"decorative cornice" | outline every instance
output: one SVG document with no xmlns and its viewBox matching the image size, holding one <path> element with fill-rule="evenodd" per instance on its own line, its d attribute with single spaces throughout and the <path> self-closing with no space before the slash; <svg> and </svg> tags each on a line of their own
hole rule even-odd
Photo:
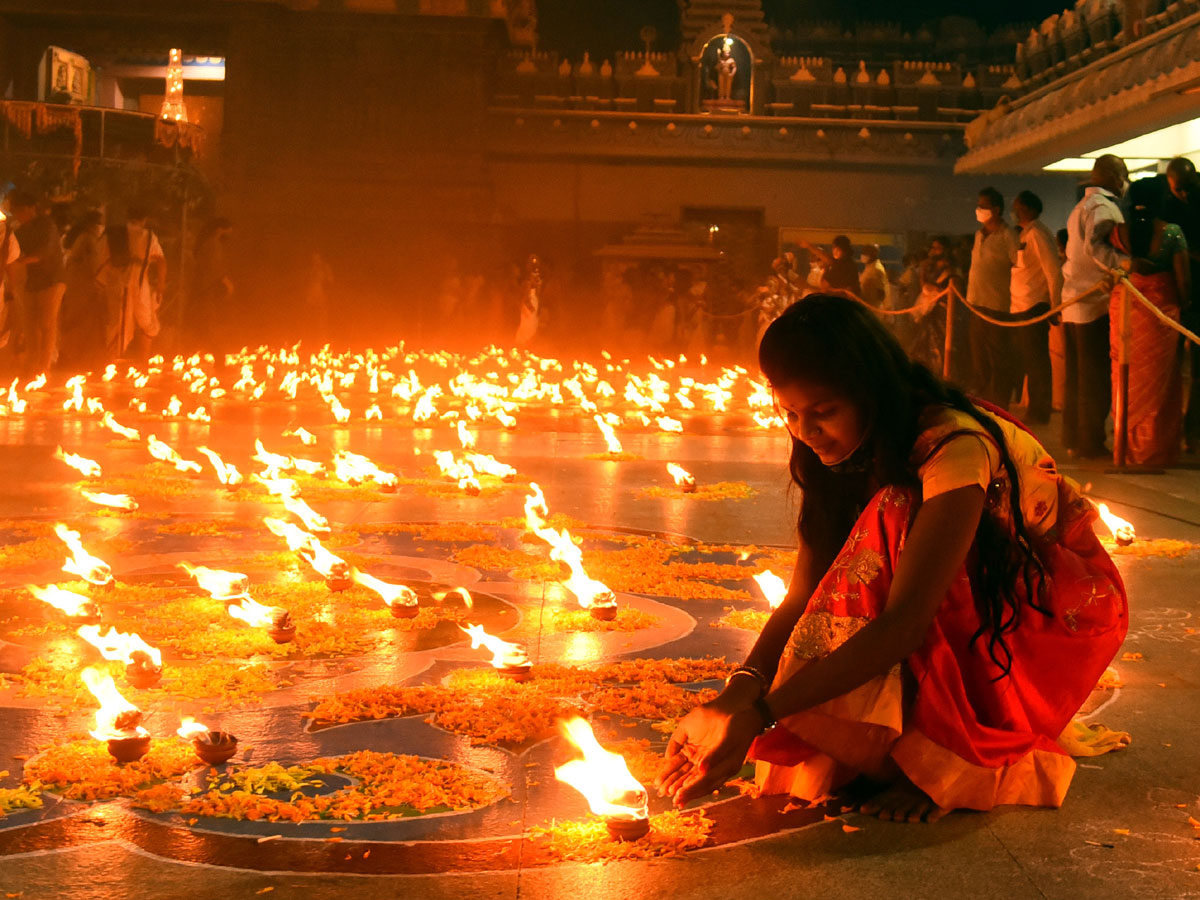
<svg viewBox="0 0 1200 900">
<path fill-rule="evenodd" d="M 490 109 L 484 139 L 487 155 L 500 157 L 615 160 L 661 162 L 717 163 L 726 166 L 785 166 L 792 163 L 872 164 L 889 163 L 906 166 L 947 167 L 962 150 L 962 125 L 858 119 L 821 119 L 790 117 L 721 117 L 705 115 Z"/>
</svg>

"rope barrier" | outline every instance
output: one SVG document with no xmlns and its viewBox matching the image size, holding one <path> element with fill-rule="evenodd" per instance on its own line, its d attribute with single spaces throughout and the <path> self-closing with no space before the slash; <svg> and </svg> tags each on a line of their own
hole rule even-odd
<svg viewBox="0 0 1200 900">
<path fill-rule="evenodd" d="M 965 307 L 981 319 L 995 325 L 1006 327 L 1022 327 L 1039 323 L 1060 314 L 1062 310 L 1091 297 L 1096 294 L 1109 292 L 1111 288 L 1107 278 L 1094 286 L 1083 294 L 1059 305 L 1038 316 L 1019 320 L 1003 320 L 995 318 L 984 313 L 978 308 L 967 302 L 965 297 L 954 286 L 954 291 Z"/>
<path fill-rule="evenodd" d="M 1114 270 L 1113 274 L 1117 277 L 1118 282 L 1123 286 L 1140 302 L 1144 305 L 1161 321 L 1194 343 L 1200 344 L 1200 336 L 1191 331 L 1172 319 L 1164 313 L 1139 291 L 1129 280 L 1124 270 Z"/>
</svg>

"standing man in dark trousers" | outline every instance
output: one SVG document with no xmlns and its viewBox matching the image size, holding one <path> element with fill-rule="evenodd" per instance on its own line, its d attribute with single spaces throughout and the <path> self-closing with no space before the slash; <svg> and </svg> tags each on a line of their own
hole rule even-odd
<svg viewBox="0 0 1200 900">
<path fill-rule="evenodd" d="M 1060 304 L 1063 281 L 1062 269 L 1054 236 L 1039 217 L 1044 207 L 1040 198 L 1030 191 L 1023 191 L 1014 199 L 1013 210 L 1018 226 L 1019 238 L 1016 264 L 1012 269 L 1011 292 L 1011 310 L 1014 320 L 1038 318 Z M 1026 424 L 1044 424 L 1049 421 L 1052 398 L 1052 376 L 1049 349 L 1049 320 L 1013 328 L 1021 369 L 1027 381 L 1028 403 L 1025 418 Z M 1019 380 L 1016 392 L 1021 393 Z"/>
<path fill-rule="evenodd" d="M 1063 311 L 1065 386 L 1063 418 L 1063 442 L 1071 459 L 1107 456 L 1105 423 L 1112 401 L 1109 323 L 1109 292 L 1094 293 Z M 1064 304 L 1089 292 L 1099 283 L 1112 280 L 1111 269 L 1128 269 L 1131 260 L 1112 245 L 1110 238 L 1124 219 L 1118 204 L 1128 185 L 1128 173 L 1124 161 L 1110 153 L 1096 159 L 1083 197 L 1072 210 L 1068 220 L 1068 238 L 1062 296 Z"/>
<path fill-rule="evenodd" d="M 1011 270 L 1016 260 L 1017 240 L 1014 230 L 1003 220 L 1003 197 L 995 188 L 988 187 L 979 192 L 975 213 L 980 226 L 975 235 L 967 287 L 966 303 L 995 319 L 1006 320 L 1010 318 L 1011 304 Z M 977 392 L 986 400 L 1007 410 L 1017 378 L 1013 355 L 1013 328 L 985 321 L 977 316 L 972 316 L 968 334 Z"/>
<path fill-rule="evenodd" d="M 1163 216 L 1167 221 L 1180 226 L 1187 242 L 1191 274 L 1191 292 L 1190 303 L 1183 297 L 1182 323 L 1192 331 L 1200 333 L 1200 178 L 1193 163 L 1185 157 L 1176 157 L 1167 164 L 1166 175 L 1170 193 Z M 1200 345 L 1186 341 L 1190 362 L 1190 388 L 1184 424 L 1185 451 L 1192 453 L 1200 452 Z"/>
</svg>

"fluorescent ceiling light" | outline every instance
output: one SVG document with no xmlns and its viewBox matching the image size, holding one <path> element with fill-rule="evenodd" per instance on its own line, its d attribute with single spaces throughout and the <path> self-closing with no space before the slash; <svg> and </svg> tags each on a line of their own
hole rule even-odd
<svg viewBox="0 0 1200 900">
<path fill-rule="evenodd" d="M 1056 172 L 1074 172 L 1085 173 L 1091 171 L 1095 162 L 1095 157 L 1075 157 L 1062 159 L 1043 167 L 1043 171 Z M 1124 158 L 1128 170 L 1132 173 L 1147 169 L 1157 169 L 1159 158 Z"/>
<path fill-rule="evenodd" d="M 1200 153 L 1200 117 L 1179 123 L 1083 155 L 1093 157 L 1105 154 L 1112 154 L 1122 157 L 1153 157 L 1159 159 L 1169 159 L 1179 156 L 1189 156 Z"/>
</svg>

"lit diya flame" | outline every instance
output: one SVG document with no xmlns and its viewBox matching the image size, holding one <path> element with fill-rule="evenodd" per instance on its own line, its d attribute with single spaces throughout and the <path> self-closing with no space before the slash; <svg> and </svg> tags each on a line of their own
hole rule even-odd
<svg viewBox="0 0 1200 900">
<path fill-rule="evenodd" d="M 1119 545 L 1127 546 L 1133 543 L 1136 538 L 1134 527 L 1132 523 L 1112 513 L 1106 503 L 1095 503 L 1101 519 L 1110 530 L 1113 537 Z"/>
<path fill-rule="evenodd" d="M 326 469 L 323 463 L 316 461 L 303 458 L 289 457 L 289 468 L 307 475 L 316 475 L 325 473 Z"/>
<path fill-rule="evenodd" d="M 451 589 L 447 591 L 436 592 L 432 594 L 433 598 L 440 603 L 453 595 L 461 598 L 466 608 L 471 609 L 474 605 L 472 597 L 468 590 L 460 586 Z"/>
<path fill-rule="evenodd" d="M 787 586 L 781 577 L 768 570 L 766 570 L 753 576 L 754 580 L 760 587 L 772 610 L 777 609 L 785 600 L 787 592 Z"/>
<path fill-rule="evenodd" d="M 138 509 L 138 504 L 133 498 L 126 494 L 119 494 L 100 492 L 94 492 L 81 488 L 80 492 L 83 497 L 94 504 L 111 508 L 132 511 Z"/>
<path fill-rule="evenodd" d="M 281 477 L 277 474 L 277 470 L 271 469 L 265 475 L 252 474 L 251 478 L 256 482 L 262 484 L 271 495 L 280 498 L 299 496 L 299 488 L 294 480 Z"/>
<path fill-rule="evenodd" d="M 225 608 L 228 614 L 252 627 L 265 628 L 274 641 L 281 644 L 290 642 L 295 637 L 296 627 L 288 610 L 280 607 L 269 607 L 259 603 L 247 594 L 235 599 L 239 602 L 230 604 Z"/>
<path fill-rule="evenodd" d="M 555 769 L 556 779 L 573 787 L 585 797 L 592 812 L 603 817 L 614 837 L 633 840 L 645 834 L 649 827 L 648 796 L 646 789 L 632 776 L 623 757 L 605 749 L 599 744 L 588 722 L 577 717 L 561 722 L 561 728 L 569 743 L 583 754 L 583 758 L 572 760 Z"/>
<path fill-rule="evenodd" d="M 489 455 L 477 453 L 467 453 L 466 458 L 470 466 L 477 472 L 499 478 L 505 481 L 510 481 L 516 476 L 516 468 L 501 462 Z"/>
<path fill-rule="evenodd" d="M 335 591 L 342 591 L 349 587 L 352 582 L 350 569 L 347 563 L 324 547 L 316 538 L 310 535 L 307 544 L 296 552 L 309 563 L 315 571 L 325 579 L 329 588 Z"/>
<path fill-rule="evenodd" d="M 177 417 L 182 409 L 182 402 L 177 396 L 172 395 L 168 403 L 167 407 L 163 410 L 161 415 L 164 419 Z"/>
<path fill-rule="evenodd" d="M 683 429 L 681 422 L 675 419 L 666 416 L 662 416 L 655 419 L 658 426 L 662 431 L 670 433 L 682 433 Z"/>
<path fill-rule="evenodd" d="M 312 531 L 329 533 L 331 529 L 327 518 L 313 510 L 304 500 L 296 496 L 286 495 L 281 498 L 284 506 L 288 511 L 302 522 L 306 528 Z"/>
<path fill-rule="evenodd" d="M 264 517 L 263 521 L 266 526 L 275 536 L 283 538 L 287 543 L 290 550 L 297 553 L 307 547 L 314 540 L 313 536 L 287 521 L 271 517 Z"/>
<path fill-rule="evenodd" d="M 135 429 L 129 428 L 122 425 L 115 419 L 111 413 L 106 411 L 101 420 L 101 424 L 117 435 L 124 438 L 135 441 L 140 439 L 140 433 Z"/>
<path fill-rule="evenodd" d="M 182 458 L 175 450 L 165 443 L 159 440 L 153 435 L 148 435 L 147 440 L 147 448 L 151 455 L 158 460 L 170 464 L 178 471 L 199 473 L 203 470 L 198 463 Z"/>
<path fill-rule="evenodd" d="M 111 627 L 107 634 L 101 635 L 98 625 L 83 625 L 76 630 L 79 636 L 97 648 L 105 659 L 122 662 L 126 665 L 125 676 L 133 686 L 144 689 L 153 687 L 162 679 L 162 660 L 160 650 L 149 645 L 136 633 L 124 634 Z"/>
<path fill-rule="evenodd" d="M 213 599 L 225 601 L 245 596 L 249 589 L 249 582 L 246 574 L 214 569 L 204 566 L 194 566 L 184 560 L 177 565 L 194 578 L 201 589 L 209 593 Z"/>
<path fill-rule="evenodd" d="M 521 645 L 508 642 L 487 633 L 482 625 L 467 625 L 459 628 L 470 637 L 472 650 L 484 647 L 493 654 L 491 665 L 500 670 L 527 669 L 531 666 L 525 647 Z"/>
<path fill-rule="evenodd" d="M 193 717 L 188 716 L 182 718 L 180 727 L 177 729 L 176 734 L 185 740 L 191 741 L 196 740 L 209 741 L 209 730 L 207 726 L 196 721 Z"/>
<path fill-rule="evenodd" d="M 243 476 L 235 466 L 224 461 L 216 452 L 205 446 L 199 446 L 195 449 L 207 458 L 214 469 L 221 484 L 230 487 L 240 485 L 244 480 Z"/>
<path fill-rule="evenodd" d="M 137 633 L 125 634 L 117 631 L 115 627 L 110 627 L 108 633 L 102 635 L 98 625 L 82 625 L 77 628 L 77 634 L 90 644 L 97 648 L 104 659 L 123 662 L 128 665 L 134 662 L 135 653 L 143 653 L 155 666 L 162 667 L 161 651 L 149 645 Z"/>
<path fill-rule="evenodd" d="M 293 436 L 300 440 L 303 444 L 311 446 L 316 444 L 317 440 L 313 434 L 302 427 L 296 427 L 298 428 L 285 430 L 283 433 L 283 437 Z"/>
<path fill-rule="evenodd" d="M 476 435 L 469 431 L 465 423 L 460 420 L 456 426 L 458 438 L 463 449 L 469 451 L 474 449 L 476 444 Z"/>
<path fill-rule="evenodd" d="M 675 463 L 667 463 L 666 467 L 668 471 L 672 476 L 677 486 L 679 486 L 684 493 L 693 493 L 696 489 L 696 480 L 687 470 Z"/>
<path fill-rule="evenodd" d="M 612 454 L 619 454 L 623 452 L 623 447 L 621 443 L 617 438 L 613 426 L 597 413 L 593 418 L 605 439 L 608 452 Z"/>
<path fill-rule="evenodd" d="M 291 458 L 288 456 L 267 451 L 262 443 L 261 439 L 256 439 L 255 444 L 256 450 L 256 454 L 250 458 L 256 461 L 263 463 L 266 468 L 284 471 L 291 469 Z"/>
<path fill-rule="evenodd" d="M 93 738 L 103 741 L 123 740 L 149 737 L 148 731 L 141 726 L 142 712 L 122 696 L 116 687 L 111 675 L 89 667 L 82 671 L 81 678 L 88 689 L 100 703 L 100 709 L 95 712 L 95 727 L 88 732 Z"/>
<path fill-rule="evenodd" d="M 102 474 L 101 466 L 95 461 L 73 453 L 65 452 L 61 446 L 57 446 L 54 452 L 54 458 L 77 470 L 86 477 L 97 478 Z"/>
<path fill-rule="evenodd" d="M 266 627 L 273 623 L 277 608 L 269 607 L 257 602 L 247 594 L 232 598 L 238 601 L 227 606 L 227 611 L 230 616 L 253 627 Z"/>
<path fill-rule="evenodd" d="M 381 469 L 367 457 L 347 451 L 340 451 L 335 454 L 333 461 L 335 476 L 340 480 L 352 485 L 356 485 L 368 480 L 373 480 L 382 488 L 393 488 L 398 485 L 398 477 Z"/>
<path fill-rule="evenodd" d="M 396 612 L 399 606 L 411 610 L 416 610 L 418 603 L 418 596 L 412 589 L 404 585 L 394 584 L 387 582 L 356 569 L 351 569 L 351 577 L 354 582 L 378 594 L 389 608 Z"/>
<path fill-rule="evenodd" d="M 27 393 L 38 390 L 45 386 L 47 383 L 47 377 L 45 373 L 42 373 L 26 384 L 23 390 Z"/>
<path fill-rule="evenodd" d="M 105 586 L 113 582 L 112 571 L 108 564 L 87 552 L 83 547 L 79 533 L 58 522 L 55 527 L 55 534 L 66 544 L 72 555 L 63 565 L 62 571 L 75 575 L 96 586 Z"/>
<path fill-rule="evenodd" d="M 570 576 L 563 584 L 577 599 L 581 608 L 593 610 L 593 616 L 611 618 L 616 614 L 616 595 L 605 585 L 587 575 L 582 566 L 582 550 L 574 543 L 569 532 L 564 527 L 560 532 L 548 527 L 545 517 L 549 513 L 542 491 L 536 483 L 531 483 L 532 494 L 528 495 L 525 502 L 525 514 L 527 528 L 551 546 L 550 559 L 565 563 L 570 571 Z"/>
<path fill-rule="evenodd" d="M 27 585 L 27 590 L 37 599 L 61 611 L 70 617 L 92 619 L 99 618 L 99 609 L 91 599 L 85 596 L 62 588 L 56 585 L 50 585 L 44 588 L 34 585 Z"/>
</svg>

